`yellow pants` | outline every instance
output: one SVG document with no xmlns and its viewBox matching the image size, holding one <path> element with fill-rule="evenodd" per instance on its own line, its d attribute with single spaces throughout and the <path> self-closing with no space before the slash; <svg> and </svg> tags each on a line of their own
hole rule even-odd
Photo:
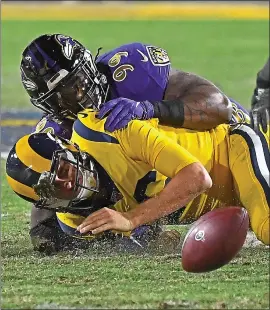
<svg viewBox="0 0 270 310">
<path fill-rule="evenodd" d="M 230 168 L 233 178 L 235 192 L 243 207 L 247 209 L 250 219 L 251 227 L 258 239 L 264 243 L 269 245 L 270 224 L 269 219 L 270 194 L 269 175 L 270 164 L 269 147 L 269 129 L 267 134 L 259 133 L 258 136 L 248 124 L 243 124 L 237 126 L 231 130 L 230 137 L 229 162 Z"/>
</svg>

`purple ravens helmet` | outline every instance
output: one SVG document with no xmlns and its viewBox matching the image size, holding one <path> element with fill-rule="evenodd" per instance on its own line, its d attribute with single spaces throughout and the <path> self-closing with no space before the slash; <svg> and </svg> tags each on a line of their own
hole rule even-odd
<svg viewBox="0 0 270 310">
<path fill-rule="evenodd" d="M 70 37 L 60 34 L 44 34 L 32 41 L 25 49 L 22 54 L 21 67 L 20 65 L 22 83 L 29 95 L 32 104 L 47 113 L 52 114 L 61 118 L 67 117 L 76 118 L 76 114 L 80 111 L 86 108 L 91 108 L 98 109 L 100 105 L 106 100 L 109 88 L 106 77 L 98 71 L 91 52 L 85 48 L 82 44 Z"/>
</svg>

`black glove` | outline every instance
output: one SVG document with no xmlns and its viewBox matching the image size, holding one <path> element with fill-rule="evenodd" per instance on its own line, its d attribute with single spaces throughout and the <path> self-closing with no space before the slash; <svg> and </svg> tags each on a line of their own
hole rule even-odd
<svg viewBox="0 0 270 310">
<path fill-rule="evenodd" d="M 260 127 L 261 124 L 262 128 L 262 129 L 266 134 L 267 130 L 267 126 L 269 123 L 270 110 L 269 95 L 269 88 L 265 89 L 256 88 L 253 95 L 252 100 L 252 104 L 250 114 L 251 121 L 251 125 L 257 133 L 259 131 Z"/>
</svg>

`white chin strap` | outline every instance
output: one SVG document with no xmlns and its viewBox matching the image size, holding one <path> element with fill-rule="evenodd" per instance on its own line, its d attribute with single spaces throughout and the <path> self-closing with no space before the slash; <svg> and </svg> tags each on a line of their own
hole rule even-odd
<svg viewBox="0 0 270 310">
<path fill-rule="evenodd" d="M 97 188 L 97 185 L 92 172 L 85 170 L 81 170 L 83 169 L 79 168 L 82 175 L 83 184 L 81 184 L 85 187 L 92 187 Z M 79 199 L 85 199 L 90 198 L 93 194 L 95 192 L 86 189 L 82 187 L 76 198 Z"/>
</svg>

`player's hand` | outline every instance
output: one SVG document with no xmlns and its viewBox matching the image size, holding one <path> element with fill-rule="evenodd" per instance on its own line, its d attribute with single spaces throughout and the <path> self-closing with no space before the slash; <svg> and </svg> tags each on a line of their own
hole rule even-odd
<svg viewBox="0 0 270 310">
<path fill-rule="evenodd" d="M 251 124 L 255 131 L 258 132 L 261 124 L 263 130 L 266 134 L 267 130 L 267 125 L 269 125 L 270 110 L 269 95 L 269 88 L 267 89 L 256 89 L 253 96 L 252 101 L 252 106 L 250 114 L 251 120 Z"/>
<path fill-rule="evenodd" d="M 124 215 L 126 214 L 107 208 L 102 208 L 88 216 L 76 229 L 82 234 L 91 232 L 93 234 L 97 234 L 109 230 L 114 230 L 126 232 L 126 231 L 130 231 L 133 229 L 131 221 Z"/>
<path fill-rule="evenodd" d="M 105 103 L 97 114 L 97 118 L 102 119 L 108 116 L 105 122 L 105 130 L 112 132 L 119 129 L 126 127 L 130 121 L 134 119 L 138 119 L 143 120 L 152 118 L 154 114 L 154 109 L 152 104 L 148 101 L 137 102 L 126 98 L 121 97 L 109 101 Z"/>
<path fill-rule="evenodd" d="M 41 119 L 33 130 L 35 132 L 42 132 L 49 133 L 47 132 L 53 133 L 58 136 L 62 137 L 62 138 L 70 140 L 72 133 L 73 120 L 67 119 L 60 120 L 55 117 L 52 115 L 47 115 Z"/>
</svg>

